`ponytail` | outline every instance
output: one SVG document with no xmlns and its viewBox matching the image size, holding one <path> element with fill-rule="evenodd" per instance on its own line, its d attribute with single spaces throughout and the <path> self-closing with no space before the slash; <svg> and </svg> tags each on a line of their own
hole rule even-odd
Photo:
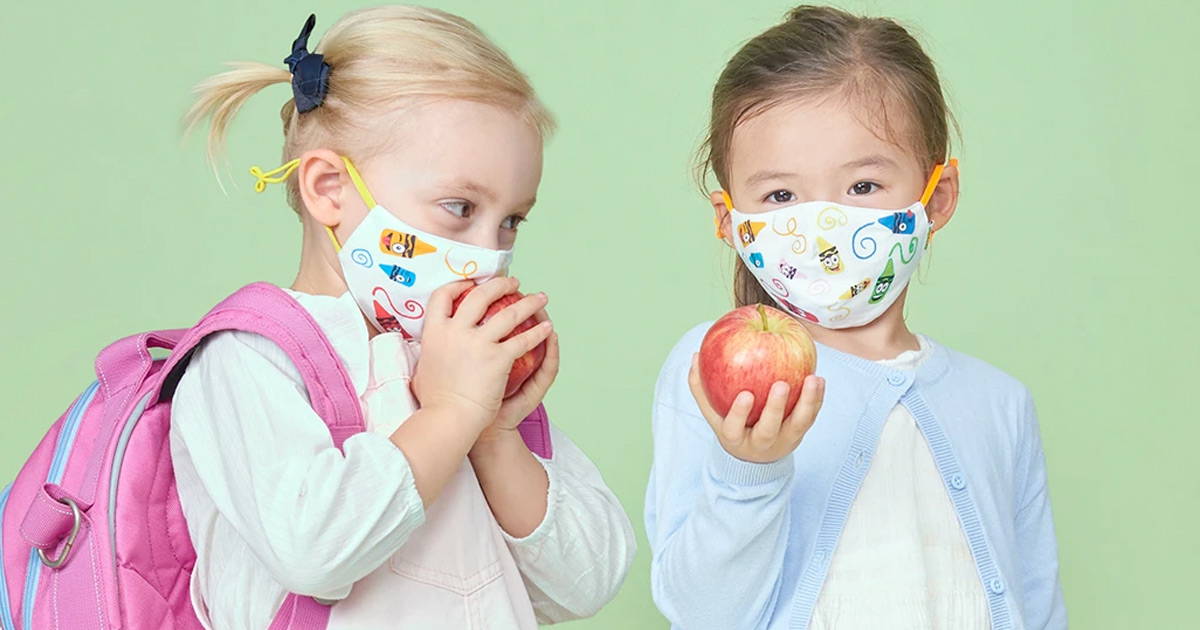
<svg viewBox="0 0 1200 630">
<path fill-rule="evenodd" d="M 292 74 L 286 69 L 257 62 L 235 62 L 230 64 L 232 69 L 209 78 L 196 85 L 193 91 L 196 97 L 184 118 L 186 128 L 185 135 L 190 134 L 195 127 L 208 119 L 209 125 L 206 152 L 209 162 L 215 168 L 218 158 L 224 155 L 228 129 L 234 117 L 250 97 L 267 87 L 279 83 L 290 83 Z M 294 110 L 293 102 L 289 100 L 283 114 L 285 123 L 292 117 L 289 109 Z"/>
<path fill-rule="evenodd" d="M 327 65 L 319 99 L 298 112 L 294 91 L 281 108 L 284 137 L 282 156 L 285 163 L 314 148 L 329 148 L 360 161 L 387 149 L 394 140 L 381 126 L 386 124 L 384 117 L 422 98 L 457 99 L 497 105 L 518 113 L 546 139 L 554 129 L 554 119 L 536 96 L 526 76 L 513 63 L 510 58 L 469 21 L 439 10 L 413 6 L 393 5 L 351 11 L 329 27 L 314 50 Z M 201 82 L 195 87 L 196 100 L 183 120 L 189 131 L 207 119 L 210 123 L 207 147 L 208 159 L 213 166 L 224 153 L 226 133 L 234 116 L 250 97 L 273 83 L 292 83 L 293 73 L 285 67 L 249 62 L 231 63 L 232 69 Z M 294 211 L 301 212 L 296 179 L 288 181 L 288 200 Z M 293 47 L 305 47 L 315 19 L 310 18 Z"/>
</svg>

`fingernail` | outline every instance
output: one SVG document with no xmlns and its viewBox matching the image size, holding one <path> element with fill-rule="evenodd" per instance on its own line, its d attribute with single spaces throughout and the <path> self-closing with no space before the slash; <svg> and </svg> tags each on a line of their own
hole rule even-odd
<svg viewBox="0 0 1200 630">
<path fill-rule="evenodd" d="M 543 328 L 547 328 L 548 329 L 552 328 L 553 324 L 550 320 L 546 320 L 540 324 Z"/>
</svg>

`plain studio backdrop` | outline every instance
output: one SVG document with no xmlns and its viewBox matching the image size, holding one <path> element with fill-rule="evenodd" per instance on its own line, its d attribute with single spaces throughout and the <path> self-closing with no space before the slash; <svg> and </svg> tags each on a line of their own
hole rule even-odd
<svg viewBox="0 0 1200 630">
<path fill-rule="evenodd" d="M 1200 509 L 1197 300 L 1199 212 L 1195 191 L 1200 90 L 1200 4 L 1190 2 L 882 0 L 844 4 L 851 10 L 896 17 L 914 29 L 937 63 L 964 133 L 962 199 L 955 219 L 936 241 L 922 281 L 912 288 L 908 317 L 912 328 L 1009 371 L 1031 387 L 1039 409 L 1060 546 L 1062 580 L 1073 628 L 1181 628 L 1193 623 Z M 231 132 L 226 196 L 204 162 L 201 134 L 182 144 L 180 123 L 192 85 L 236 59 L 281 63 L 309 11 L 318 14 L 317 38 L 353 1 L 41 2 L 12 0 L 0 4 L 0 35 L 5 57 L 0 102 L 0 206 L 3 210 L 3 308 L 0 312 L 0 481 L 11 478 L 51 423 L 91 380 L 94 353 L 114 339 L 143 330 L 187 326 L 221 298 L 251 280 L 291 283 L 298 259 L 300 229 L 278 186 L 256 196 L 248 166 L 275 167 L 282 141 L 278 110 L 291 91 L 279 84 L 252 99 Z M 521 233 L 514 270 L 527 290 L 545 290 L 563 345 L 562 373 L 547 399 L 552 418 L 592 457 L 630 513 L 640 540 L 637 560 L 619 597 L 594 619 L 566 625 L 573 630 L 668 627 L 652 603 L 641 509 L 651 456 L 651 393 L 662 359 L 684 331 L 729 309 L 730 258 L 713 236 L 711 209 L 690 180 L 690 159 L 706 123 L 711 87 L 724 63 L 743 41 L 778 21 L 790 4 L 778 1 L 438 1 L 435 5 L 473 20 L 511 54 L 558 117 L 562 128 L 549 144 L 538 206 Z"/>
</svg>

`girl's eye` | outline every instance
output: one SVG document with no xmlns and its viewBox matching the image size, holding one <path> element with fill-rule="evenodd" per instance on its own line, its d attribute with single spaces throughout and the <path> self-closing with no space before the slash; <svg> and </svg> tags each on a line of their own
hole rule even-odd
<svg viewBox="0 0 1200 630">
<path fill-rule="evenodd" d="M 768 200 L 777 203 L 788 203 L 795 200 L 795 195 L 789 191 L 783 190 L 778 190 L 768 195 Z"/>
<path fill-rule="evenodd" d="M 520 224 L 526 221 L 526 218 L 520 215 L 511 215 L 504 220 L 501 225 L 502 228 L 516 231 Z"/>
<path fill-rule="evenodd" d="M 452 201 L 446 201 L 439 203 L 442 207 L 452 214 L 461 218 L 467 218 L 471 212 L 472 206 L 470 202 L 458 200 L 454 200 Z"/>
<path fill-rule="evenodd" d="M 880 187 L 873 182 L 863 181 L 854 184 L 851 188 L 849 192 L 850 195 L 866 195 L 876 191 Z"/>
</svg>

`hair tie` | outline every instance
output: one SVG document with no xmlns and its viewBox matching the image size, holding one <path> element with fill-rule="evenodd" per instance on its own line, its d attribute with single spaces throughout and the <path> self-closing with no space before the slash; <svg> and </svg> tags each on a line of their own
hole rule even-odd
<svg viewBox="0 0 1200 630">
<path fill-rule="evenodd" d="M 314 14 L 309 16 L 292 47 L 292 53 L 284 60 L 292 74 L 292 86 L 297 112 L 304 113 L 312 110 L 322 104 L 328 89 L 328 80 L 330 65 L 324 61 L 322 54 L 311 54 L 307 49 L 308 40 L 315 26 L 316 18 Z"/>
</svg>

